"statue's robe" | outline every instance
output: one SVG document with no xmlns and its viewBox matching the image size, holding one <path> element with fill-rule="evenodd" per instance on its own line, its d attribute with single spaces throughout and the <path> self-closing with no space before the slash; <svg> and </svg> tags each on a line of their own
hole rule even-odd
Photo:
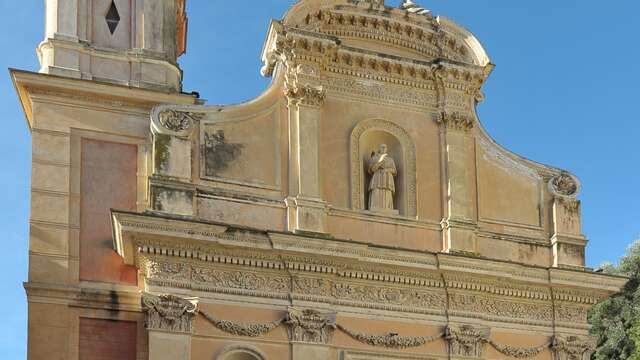
<svg viewBox="0 0 640 360">
<path fill-rule="evenodd" d="M 398 174 L 395 162 L 388 154 L 376 154 L 371 160 L 369 168 L 369 172 L 372 177 L 369 187 L 369 210 L 374 211 L 391 211 L 395 210 L 394 202 L 394 198 L 396 190 L 394 177 Z"/>
</svg>

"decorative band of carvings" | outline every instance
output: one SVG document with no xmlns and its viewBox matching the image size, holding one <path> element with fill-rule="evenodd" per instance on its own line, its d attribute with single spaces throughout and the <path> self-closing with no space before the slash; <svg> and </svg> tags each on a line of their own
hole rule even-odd
<svg viewBox="0 0 640 360">
<path fill-rule="evenodd" d="M 199 314 L 221 331 L 235 336 L 248 337 L 259 337 L 267 334 L 283 325 L 287 326 L 289 335 L 291 341 L 298 341 L 320 343 L 329 343 L 333 330 L 338 329 L 358 342 L 371 346 L 397 350 L 420 347 L 443 338 L 448 344 L 449 353 L 456 356 L 469 356 L 482 357 L 484 353 L 484 347 L 488 344 L 503 355 L 519 359 L 532 358 L 549 349 L 561 359 L 587 359 L 595 348 L 591 339 L 582 339 L 575 337 L 564 338 L 555 336 L 543 345 L 532 347 L 519 347 L 502 344 L 490 339 L 490 329 L 479 329 L 468 325 L 456 326 L 447 326 L 442 332 L 432 336 L 401 336 L 394 332 L 390 332 L 385 335 L 376 335 L 355 331 L 335 322 L 336 314 L 324 313 L 308 309 L 289 308 L 287 315 L 281 319 L 271 322 L 250 324 L 218 319 L 202 310 Z"/>
<path fill-rule="evenodd" d="M 175 274 L 177 264 L 198 269 L 197 262 L 218 264 L 225 266 L 236 266 L 279 271 L 288 270 L 319 274 L 337 281 L 341 279 L 351 279 L 366 280 L 378 283 L 388 283 L 411 287 L 417 291 L 427 288 L 432 289 L 469 290 L 479 293 L 532 300 L 536 303 L 517 305 L 508 304 L 503 311 L 489 303 L 483 302 L 483 296 L 470 295 L 464 299 L 460 295 L 452 294 L 451 311 L 476 312 L 480 309 L 495 310 L 495 316 L 505 317 L 504 311 L 512 310 L 518 314 L 523 313 L 523 319 L 531 318 L 530 313 L 540 314 L 539 321 L 551 321 L 551 317 L 543 314 L 551 314 L 550 306 L 538 302 L 547 302 L 551 300 L 550 289 L 542 286 L 506 286 L 495 281 L 482 281 L 471 278 L 445 280 L 446 284 L 436 277 L 409 271 L 389 271 L 380 268 L 358 267 L 350 269 L 353 265 L 302 256 L 284 255 L 280 257 L 253 250 L 237 250 L 219 249 L 214 252 L 186 244 L 180 249 L 176 249 L 175 245 L 163 244 L 153 245 L 145 241 L 137 246 L 139 253 L 145 257 L 159 256 L 186 259 L 179 262 L 157 261 L 149 275 L 152 282 L 162 281 L 167 284 L 195 287 L 206 289 L 208 285 L 206 281 L 192 281 L 191 275 Z M 586 311 L 573 305 L 591 305 L 597 303 L 597 299 L 585 293 L 575 293 L 562 292 L 553 294 L 553 300 L 564 302 L 567 313 L 567 322 L 582 322 Z M 226 287 L 212 287 L 211 291 L 221 292 Z M 307 292 L 312 288 L 307 287 L 305 291 L 297 293 L 303 295 L 315 295 Z M 288 275 L 284 275 L 282 282 L 289 282 Z M 263 289 L 265 294 L 272 293 L 271 289 Z M 231 289 L 246 290 L 236 287 Z"/>
</svg>

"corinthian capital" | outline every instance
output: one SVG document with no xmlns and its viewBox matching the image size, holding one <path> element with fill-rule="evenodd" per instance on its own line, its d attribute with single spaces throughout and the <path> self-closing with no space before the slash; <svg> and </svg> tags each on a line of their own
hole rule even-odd
<svg viewBox="0 0 640 360">
<path fill-rule="evenodd" d="M 157 296 L 149 294 L 144 294 L 142 300 L 143 310 L 147 313 L 146 324 L 148 330 L 158 330 L 170 332 L 187 333 L 192 333 L 192 321 L 194 317 L 198 312 L 197 307 L 198 301 L 194 298 L 182 298 L 171 295 L 163 295 Z"/>
<path fill-rule="evenodd" d="M 436 116 L 436 122 L 442 125 L 451 130 L 458 131 L 470 131 L 474 126 L 474 121 L 473 117 L 469 115 L 456 112 L 444 112 Z"/>
<path fill-rule="evenodd" d="M 333 313 L 322 313 L 314 310 L 289 308 L 286 324 L 289 326 L 289 333 L 292 341 L 303 342 L 320 343 L 325 344 L 329 343 L 332 334 L 336 327 L 336 315 Z"/>
<path fill-rule="evenodd" d="M 449 351 L 452 356 L 465 356 L 482 358 L 486 345 L 489 341 L 490 335 L 490 329 L 478 329 L 468 325 L 463 325 L 458 327 L 450 326 L 446 329 L 445 337 L 449 345 Z"/>
<path fill-rule="evenodd" d="M 589 360 L 596 348 L 596 342 L 590 338 L 580 338 L 575 336 L 565 337 L 555 336 L 551 346 L 554 356 L 554 360 Z"/>
<path fill-rule="evenodd" d="M 298 86 L 287 86 L 285 89 L 285 95 L 287 98 L 290 106 L 293 105 L 299 105 L 301 104 L 307 106 L 318 107 L 322 106 L 326 97 L 326 92 L 322 86 L 296 85 Z"/>
</svg>

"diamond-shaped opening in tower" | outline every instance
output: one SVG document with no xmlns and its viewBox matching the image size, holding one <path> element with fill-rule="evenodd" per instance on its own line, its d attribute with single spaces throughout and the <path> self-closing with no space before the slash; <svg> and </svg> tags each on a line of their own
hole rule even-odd
<svg viewBox="0 0 640 360">
<path fill-rule="evenodd" d="M 115 0 L 112 0 L 110 7 L 106 15 L 106 21 L 111 34 L 113 35 L 121 19 L 117 8 L 115 2 Z"/>
</svg>

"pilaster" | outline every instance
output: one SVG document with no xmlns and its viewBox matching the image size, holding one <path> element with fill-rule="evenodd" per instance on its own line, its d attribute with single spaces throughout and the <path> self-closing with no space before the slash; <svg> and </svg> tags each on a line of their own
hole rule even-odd
<svg viewBox="0 0 640 360">
<path fill-rule="evenodd" d="M 444 195 L 443 201 L 445 210 L 445 216 L 441 223 L 443 231 L 443 251 L 450 252 L 476 253 L 476 233 L 477 227 L 475 183 L 475 160 L 474 139 L 471 132 L 474 126 L 473 116 L 456 112 L 444 112 L 438 116 L 437 121 L 440 125 L 440 135 L 443 153 Z"/>
<path fill-rule="evenodd" d="M 190 216 L 194 215 L 195 192 L 190 185 L 175 187 L 175 181 L 185 184 L 192 183 L 193 145 L 193 137 L 200 120 L 204 117 L 204 113 L 195 111 L 188 107 L 181 109 L 170 108 L 159 106 L 153 110 L 151 117 L 151 129 L 153 145 L 153 174 L 150 185 L 151 195 L 151 209 L 158 211 L 167 212 L 179 215 Z M 164 184 L 164 180 L 174 180 L 171 186 Z"/>
<path fill-rule="evenodd" d="M 334 350 L 329 346 L 333 333 L 336 328 L 336 313 L 324 313 L 314 310 L 293 308 L 289 308 L 286 323 L 288 326 L 289 336 L 292 346 L 292 359 L 319 360 L 324 360 L 331 359 L 331 355 Z"/>
<path fill-rule="evenodd" d="M 585 265 L 585 248 L 587 244 L 587 239 L 582 235 L 581 214 L 581 202 L 576 198 L 580 189 L 580 185 L 577 179 L 569 173 L 563 172 L 549 180 L 549 190 L 553 197 L 552 211 L 553 233 L 551 240 L 553 255 L 553 267 L 582 269 Z"/>
<path fill-rule="evenodd" d="M 180 359 L 187 360 L 191 358 L 191 337 L 193 325 L 193 319 L 197 313 L 198 300 L 194 298 L 182 298 L 171 295 L 165 295 L 157 296 L 149 294 L 144 294 L 142 300 L 143 308 L 147 315 L 146 321 L 146 325 L 149 335 L 149 360 L 171 360 Z"/>
<path fill-rule="evenodd" d="M 288 210 L 288 227 L 290 231 L 299 231 L 325 233 L 326 211 L 326 204 L 322 199 L 320 183 L 320 135 L 322 108 L 326 94 L 322 86 L 310 82 L 300 83 L 295 71 L 285 88 L 288 108 L 289 138 L 289 196 L 286 202 Z"/>
</svg>

